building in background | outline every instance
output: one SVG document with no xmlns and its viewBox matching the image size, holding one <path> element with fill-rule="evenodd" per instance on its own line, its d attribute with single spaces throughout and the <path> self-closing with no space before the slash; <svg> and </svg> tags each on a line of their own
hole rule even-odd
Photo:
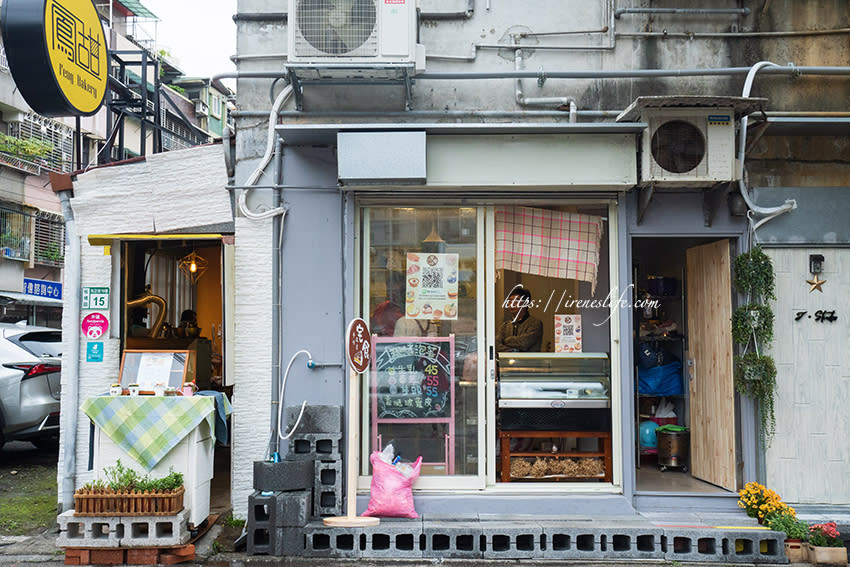
<svg viewBox="0 0 850 567">
<path fill-rule="evenodd" d="M 111 0 L 94 2 L 104 24 L 110 51 L 110 87 L 105 105 L 95 115 L 79 119 L 79 136 L 76 121 L 71 118 L 52 119 L 34 113 L 17 91 L 4 55 L 0 59 L 0 251 L 0 321 L 28 323 L 58 327 L 61 322 L 63 257 L 65 249 L 64 225 L 58 200 L 49 188 L 48 172 L 68 173 L 92 166 L 155 152 L 186 148 L 220 138 L 229 121 L 228 100 L 234 94 L 221 84 L 200 79 L 188 99 L 181 94 L 182 87 L 169 88 L 168 84 L 181 78 L 183 73 L 156 49 L 156 16 L 138 0 Z"/>
</svg>

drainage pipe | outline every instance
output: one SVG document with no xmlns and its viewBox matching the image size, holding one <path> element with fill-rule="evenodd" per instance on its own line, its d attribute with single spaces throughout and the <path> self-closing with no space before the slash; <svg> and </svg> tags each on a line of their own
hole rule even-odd
<svg viewBox="0 0 850 567">
<path fill-rule="evenodd" d="M 614 17 L 618 19 L 624 14 L 652 14 L 695 15 L 750 15 L 750 8 L 728 9 L 695 9 L 673 8 L 622 8 L 614 11 Z"/>
<path fill-rule="evenodd" d="M 63 343 L 68 346 L 63 355 L 62 374 L 65 379 L 62 388 L 63 409 L 60 414 L 63 436 L 63 462 L 61 482 L 61 503 L 62 511 L 71 509 L 74 504 L 74 496 L 76 480 L 76 455 L 79 407 L 79 397 L 80 325 L 76 323 L 81 318 L 80 288 L 81 272 L 80 244 L 76 229 L 74 214 L 70 202 L 71 190 L 60 190 L 58 194 L 65 223 L 67 245 L 64 262 L 65 298 L 63 309 L 66 319 L 73 322 L 63 333 Z"/>
<path fill-rule="evenodd" d="M 381 117 L 388 117 L 408 118 L 412 117 L 431 118 L 466 118 L 489 119 L 539 118 L 548 117 L 564 117 L 567 113 L 561 110 L 551 109 L 548 110 L 492 111 L 458 110 L 421 110 L 380 112 Z M 280 112 L 279 117 L 373 117 L 377 114 L 372 111 L 350 111 L 338 110 L 316 111 L 298 111 L 290 110 Z M 575 110 L 576 117 L 595 118 L 615 118 L 623 111 L 619 110 Z M 231 113 L 236 118 L 256 118 L 268 116 L 268 111 L 242 110 Z"/>
<path fill-rule="evenodd" d="M 281 373 L 281 357 L 282 347 L 281 343 L 282 313 L 282 282 L 281 249 L 284 215 L 274 215 L 272 222 L 272 317 L 272 362 L 271 413 L 272 433 L 269 444 L 268 455 L 273 455 L 278 449 L 280 432 L 279 427 L 279 418 L 280 406 L 283 402 L 279 397 Z M 283 180 L 283 166 L 282 161 L 284 141 L 277 136 L 275 148 L 275 184 L 282 185 Z M 278 187 L 274 188 L 273 206 L 276 210 L 281 208 L 282 200 L 282 190 Z"/>
<path fill-rule="evenodd" d="M 746 151 L 748 116 L 744 115 L 740 120 L 738 167 L 738 178 L 739 190 L 750 210 L 757 214 L 766 217 L 755 223 L 751 222 L 753 232 L 763 224 L 781 214 L 797 208 L 796 200 L 789 199 L 781 206 L 768 208 L 758 206 L 750 199 L 744 179 L 744 166 Z M 752 66 L 747 75 L 742 92 L 742 97 L 749 97 L 755 77 L 759 72 L 768 68 L 782 68 L 774 63 L 767 61 L 761 61 Z"/>
<path fill-rule="evenodd" d="M 570 110 L 570 123 L 576 122 L 576 102 L 575 98 L 570 96 L 558 97 L 526 97 L 523 92 L 522 85 L 522 79 L 515 79 L 515 97 L 516 103 L 520 106 L 568 106 Z M 515 49 L 515 70 L 522 71 L 523 61 L 522 49 Z M 541 73 L 538 78 L 538 84 L 542 85 L 545 80 L 545 75 Z"/>
</svg>

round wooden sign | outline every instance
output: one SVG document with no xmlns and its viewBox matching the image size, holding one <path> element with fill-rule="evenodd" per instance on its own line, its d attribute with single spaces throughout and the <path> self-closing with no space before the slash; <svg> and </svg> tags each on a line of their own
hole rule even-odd
<svg viewBox="0 0 850 567">
<path fill-rule="evenodd" d="M 371 336 L 366 322 L 361 318 L 355 318 L 349 324 L 346 336 L 346 351 L 348 360 L 351 367 L 355 372 L 360 373 L 366 371 L 369 367 L 371 359 Z"/>
</svg>

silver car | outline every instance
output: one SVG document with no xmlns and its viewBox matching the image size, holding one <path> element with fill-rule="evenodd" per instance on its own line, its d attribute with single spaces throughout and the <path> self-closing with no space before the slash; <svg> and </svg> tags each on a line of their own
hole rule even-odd
<svg viewBox="0 0 850 567">
<path fill-rule="evenodd" d="M 39 447 L 54 447 L 58 445 L 60 400 L 61 348 L 61 330 L 13 324 L 0 324 L 0 448 L 6 441 L 19 440 L 29 441 Z"/>
</svg>

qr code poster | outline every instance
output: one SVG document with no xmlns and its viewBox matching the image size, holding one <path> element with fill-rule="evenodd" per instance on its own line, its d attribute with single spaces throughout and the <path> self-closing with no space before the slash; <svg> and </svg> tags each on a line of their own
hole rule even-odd
<svg viewBox="0 0 850 567">
<path fill-rule="evenodd" d="M 554 319 L 555 353 L 582 352 L 582 340 L 581 315 L 563 315 L 555 314 Z"/>
<path fill-rule="evenodd" d="M 410 319 L 438 320 L 443 319 L 456 320 L 458 316 L 458 254 L 416 253 L 408 253 L 406 273 L 406 297 L 405 318 Z"/>
</svg>

